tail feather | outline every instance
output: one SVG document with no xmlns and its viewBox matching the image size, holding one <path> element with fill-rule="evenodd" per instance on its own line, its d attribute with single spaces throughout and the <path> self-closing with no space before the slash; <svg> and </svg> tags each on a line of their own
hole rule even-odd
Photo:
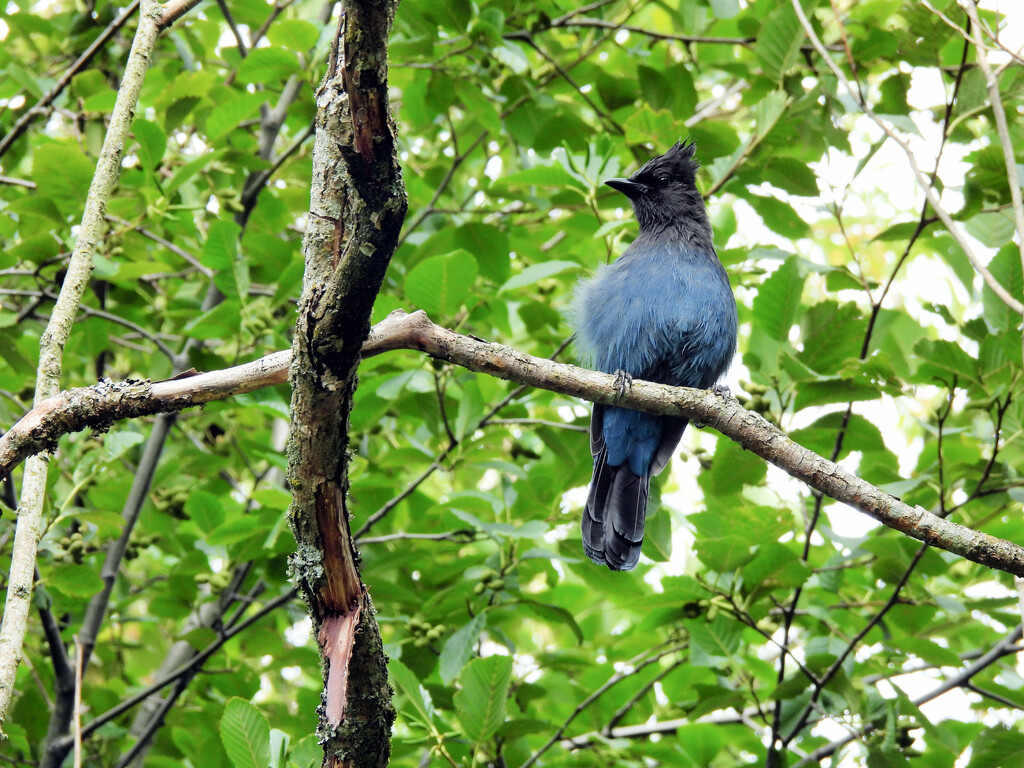
<svg viewBox="0 0 1024 768">
<path fill-rule="evenodd" d="M 615 466 L 608 463 L 608 446 L 604 435 L 605 406 L 595 405 L 591 427 L 591 449 L 594 460 L 594 471 L 581 523 L 582 542 L 585 553 L 594 563 L 607 565 L 611 570 L 628 571 L 636 567 L 640 556 L 649 494 L 650 477 L 660 473 L 669 461 L 687 424 L 686 419 L 666 418 L 660 420 L 660 436 L 651 456 L 640 465 L 647 470 L 639 475 L 633 472 L 629 460 Z"/>
<path fill-rule="evenodd" d="M 603 453 L 595 457 L 594 472 L 581 522 L 582 543 L 585 552 L 592 561 L 598 564 L 605 564 L 604 543 L 605 500 L 610 490 L 614 474 L 607 465 Z"/>
<path fill-rule="evenodd" d="M 649 491 L 649 477 L 634 475 L 626 465 L 608 466 L 603 453 L 595 457 L 595 470 L 581 524 L 582 541 L 585 552 L 593 562 L 606 565 L 613 570 L 632 570 L 638 564 L 644 533 L 645 516 Z"/>
</svg>

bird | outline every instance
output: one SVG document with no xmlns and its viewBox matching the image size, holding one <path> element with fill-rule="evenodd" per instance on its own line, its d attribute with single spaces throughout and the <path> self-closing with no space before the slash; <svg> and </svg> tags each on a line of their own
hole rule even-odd
<svg viewBox="0 0 1024 768">
<path fill-rule="evenodd" d="M 715 251 L 711 227 L 702 196 L 696 186 L 697 161 L 694 142 L 678 142 L 665 153 L 648 161 L 628 178 L 610 178 L 603 183 L 628 197 L 639 226 L 639 234 L 616 261 L 599 267 L 594 276 L 578 284 L 570 309 L 576 357 L 584 365 L 616 376 L 616 384 L 623 395 L 635 378 L 668 385 L 707 389 L 714 387 L 728 370 L 736 350 L 737 309 L 729 278 Z M 589 438 L 594 467 L 581 525 L 583 549 L 592 561 L 615 571 L 633 570 L 640 558 L 651 478 L 661 472 L 671 459 L 689 421 L 684 418 L 649 414 L 613 406 L 594 404 Z"/>
</svg>

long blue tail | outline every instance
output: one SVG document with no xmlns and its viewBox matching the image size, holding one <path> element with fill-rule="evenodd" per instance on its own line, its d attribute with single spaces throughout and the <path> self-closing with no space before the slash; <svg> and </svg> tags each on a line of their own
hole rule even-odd
<svg viewBox="0 0 1024 768">
<path fill-rule="evenodd" d="M 631 570 L 637 565 L 643 540 L 650 479 L 664 469 L 671 457 L 687 424 L 686 420 L 645 414 L 624 409 L 595 405 L 591 427 L 591 449 L 594 459 L 594 471 L 581 523 L 582 539 L 585 552 L 592 561 L 618 571 Z"/>
</svg>

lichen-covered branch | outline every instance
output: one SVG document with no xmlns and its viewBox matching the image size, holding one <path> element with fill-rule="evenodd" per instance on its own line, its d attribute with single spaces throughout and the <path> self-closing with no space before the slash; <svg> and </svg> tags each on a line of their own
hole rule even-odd
<svg viewBox="0 0 1024 768">
<path fill-rule="evenodd" d="M 390 730 L 394 715 L 383 650 L 372 604 L 360 578 L 347 507 L 349 448 L 348 424 L 362 344 L 368 334 L 371 310 L 397 242 L 407 205 L 395 144 L 395 128 L 388 109 L 386 44 L 398 1 L 344 0 L 330 66 L 317 95 L 317 116 L 309 224 L 304 243 L 306 266 L 290 372 L 292 403 L 288 458 L 292 499 L 290 518 L 298 547 L 292 559 L 293 575 L 309 605 L 325 665 L 319 732 L 327 766 L 385 766 L 390 754 Z"/>
<path fill-rule="evenodd" d="M 398 310 L 373 327 L 362 348 L 362 357 L 410 348 L 478 372 L 596 402 L 634 408 L 647 412 L 682 416 L 707 425 L 829 497 L 842 502 L 911 537 L 995 569 L 1024 576 L 1024 548 L 944 519 L 919 507 L 911 507 L 837 465 L 799 445 L 755 412 L 744 409 L 737 401 L 700 390 L 677 388 L 635 380 L 630 392 L 619 398 L 614 376 L 527 355 L 509 347 L 462 335 L 435 325 L 422 311 L 409 314 Z M 289 352 L 280 352 L 245 366 L 152 385 L 153 390 L 173 389 L 176 409 L 256 389 L 261 379 L 267 385 L 281 382 L 281 369 L 288 364 Z M 66 416 L 91 388 L 64 393 L 53 415 L 30 413 L 0 440 L 0 470 L 10 471 L 8 439 L 24 431 L 23 423 L 32 422 L 51 441 L 70 430 L 62 429 L 66 423 L 91 424 L 90 420 Z M 92 401 L 89 407 L 101 426 L 129 415 L 116 409 L 126 407 L 116 388 L 110 389 L 112 400 Z M 135 405 L 134 401 L 127 405 L 140 408 L 138 415 L 155 412 L 160 404 Z M 266 378 L 242 375 L 246 369 L 267 370 Z M 190 395 L 186 391 L 195 382 L 197 391 Z M 218 381 L 216 388 L 204 383 Z"/>
<path fill-rule="evenodd" d="M 139 23 L 86 201 L 81 222 L 60 292 L 41 340 L 34 401 L 36 405 L 59 393 L 64 351 L 85 288 L 91 276 L 93 257 L 105 227 L 105 208 L 120 172 L 120 165 L 135 109 L 159 30 L 161 7 L 151 0 L 144 0 Z M 36 552 L 46 485 L 48 458 L 42 454 L 29 459 L 25 470 L 2 625 L 0 629 L 0 725 L 6 717 L 20 660 L 33 585 Z"/>
</svg>

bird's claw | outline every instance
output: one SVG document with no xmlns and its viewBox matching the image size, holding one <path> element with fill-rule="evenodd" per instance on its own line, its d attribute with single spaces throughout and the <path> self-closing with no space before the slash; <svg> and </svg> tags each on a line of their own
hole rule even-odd
<svg viewBox="0 0 1024 768">
<path fill-rule="evenodd" d="M 631 389 L 633 382 L 633 376 L 625 370 L 620 369 L 615 372 L 615 379 L 614 384 L 619 399 L 625 397 Z"/>
</svg>

